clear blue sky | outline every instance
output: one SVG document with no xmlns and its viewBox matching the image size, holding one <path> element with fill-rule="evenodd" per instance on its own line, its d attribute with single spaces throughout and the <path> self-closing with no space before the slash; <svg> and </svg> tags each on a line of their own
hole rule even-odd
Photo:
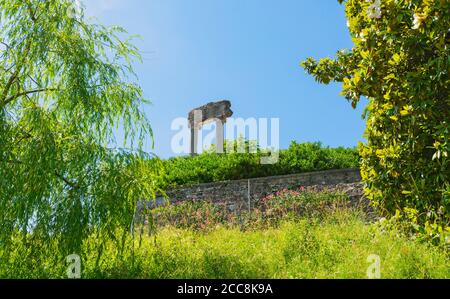
<svg viewBox="0 0 450 299">
<path fill-rule="evenodd" d="M 340 85 L 320 85 L 299 66 L 299 62 L 309 56 L 319 57 L 332 56 L 339 49 L 352 47 L 343 8 L 334 0 L 89 0 L 84 2 L 89 16 L 95 15 L 99 21 L 107 25 L 121 25 L 131 34 L 138 34 L 143 38 L 136 43 L 143 53 L 144 62 L 135 66 L 145 96 L 154 103 L 144 109 L 155 131 L 155 153 L 165 158 L 173 155 L 170 146 L 171 137 L 176 133 L 169 128 L 173 119 L 185 116 L 191 109 L 217 99 L 231 100 L 234 117 L 280 117 L 280 136 L 281 148 L 286 148 L 291 141 L 320 141 L 329 146 L 356 146 L 359 139 L 363 141 L 364 121 L 360 118 L 365 104 L 361 103 L 357 110 L 353 110 L 343 97 L 339 97 Z"/>
</svg>

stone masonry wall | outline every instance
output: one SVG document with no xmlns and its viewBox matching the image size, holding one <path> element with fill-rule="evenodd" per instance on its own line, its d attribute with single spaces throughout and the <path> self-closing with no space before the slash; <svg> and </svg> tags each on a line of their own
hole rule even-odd
<svg viewBox="0 0 450 299">
<path fill-rule="evenodd" d="M 298 187 L 321 186 L 334 186 L 342 184 L 360 183 L 361 179 L 360 173 L 358 169 L 340 169 L 338 170 L 331 170 L 289 175 L 278 176 L 239 180 L 202 184 L 191 186 L 181 187 L 167 191 L 168 198 L 171 203 L 175 203 L 183 201 L 207 201 L 225 203 L 232 209 L 247 209 L 253 206 L 255 201 L 269 194 L 285 189 L 289 189 Z M 161 205 L 165 202 L 163 198 L 157 198 L 156 205 Z M 154 207 L 155 202 L 151 202 L 149 207 Z"/>
</svg>

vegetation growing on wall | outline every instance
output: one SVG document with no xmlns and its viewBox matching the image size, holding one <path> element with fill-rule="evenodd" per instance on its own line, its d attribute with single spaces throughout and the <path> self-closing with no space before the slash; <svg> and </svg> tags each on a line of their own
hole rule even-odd
<svg viewBox="0 0 450 299">
<path fill-rule="evenodd" d="M 268 155 L 259 150 L 257 153 L 239 153 L 217 154 L 210 152 L 206 152 L 197 156 L 191 157 L 178 157 L 163 161 L 165 167 L 166 177 L 166 181 L 169 186 L 193 184 L 271 176 L 291 174 L 333 169 L 356 168 L 359 166 L 359 158 L 356 149 L 348 148 L 331 148 L 325 147 L 320 143 L 300 143 L 292 142 L 288 149 L 279 151 L 279 161 L 275 164 L 264 165 L 260 163 L 261 156 Z"/>
</svg>

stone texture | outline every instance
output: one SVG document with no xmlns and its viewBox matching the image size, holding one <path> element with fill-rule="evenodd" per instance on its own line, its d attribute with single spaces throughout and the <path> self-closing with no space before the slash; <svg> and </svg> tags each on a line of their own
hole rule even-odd
<svg viewBox="0 0 450 299">
<path fill-rule="evenodd" d="M 363 187 L 361 183 L 361 177 L 358 169 L 341 169 L 289 175 L 258 178 L 202 184 L 191 186 L 180 187 L 166 191 L 168 198 L 166 201 L 161 197 L 147 204 L 151 208 L 162 205 L 168 202 L 173 203 L 184 201 L 207 201 L 225 204 L 234 210 L 247 209 L 251 208 L 257 200 L 270 194 L 285 189 L 305 187 L 319 191 L 326 188 L 330 189 L 343 191 L 349 194 L 350 200 L 355 203 L 367 205 L 363 196 Z M 138 210 L 143 207 L 143 203 L 138 203 Z"/>
<path fill-rule="evenodd" d="M 231 108 L 231 102 L 226 100 L 222 100 L 224 101 L 212 102 L 207 104 L 200 107 L 194 109 L 188 114 L 188 118 L 190 127 L 201 125 L 211 120 L 217 119 L 221 120 L 225 122 L 227 118 L 233 115 Z M 200 110 L 201 114 L 201 120 L 195 120 L 195 112 Z M 194 123 L 194 119 L 197 123 Z"/>
</svg>

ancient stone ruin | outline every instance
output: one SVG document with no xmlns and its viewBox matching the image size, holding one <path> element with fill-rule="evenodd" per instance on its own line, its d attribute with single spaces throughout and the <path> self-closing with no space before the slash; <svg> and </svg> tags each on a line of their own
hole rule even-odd
<svg viewBox="0 0 450 299">
<path fill-rule="evenodd" d="M 197 143 L 198 145 L 198 137 L 199 131 L 204 124 L 211 122 L 216 122 L 216 147 L 217 153 L 223 153 L 224 141 L 224 125 L 228 117 L 232 117 L 233 113 L 230 108 L 231 108 L 231 102 L 226 100 L 222 100 L 224 101 L 212 102 L 207 104 L 200 107 L 194 109 L 190 112 L 188 116 L 189 126 L 191 130 L 191 144 L 190 149 L 191 155 L 196 155 L 198 152 Z"/>
</svg>

